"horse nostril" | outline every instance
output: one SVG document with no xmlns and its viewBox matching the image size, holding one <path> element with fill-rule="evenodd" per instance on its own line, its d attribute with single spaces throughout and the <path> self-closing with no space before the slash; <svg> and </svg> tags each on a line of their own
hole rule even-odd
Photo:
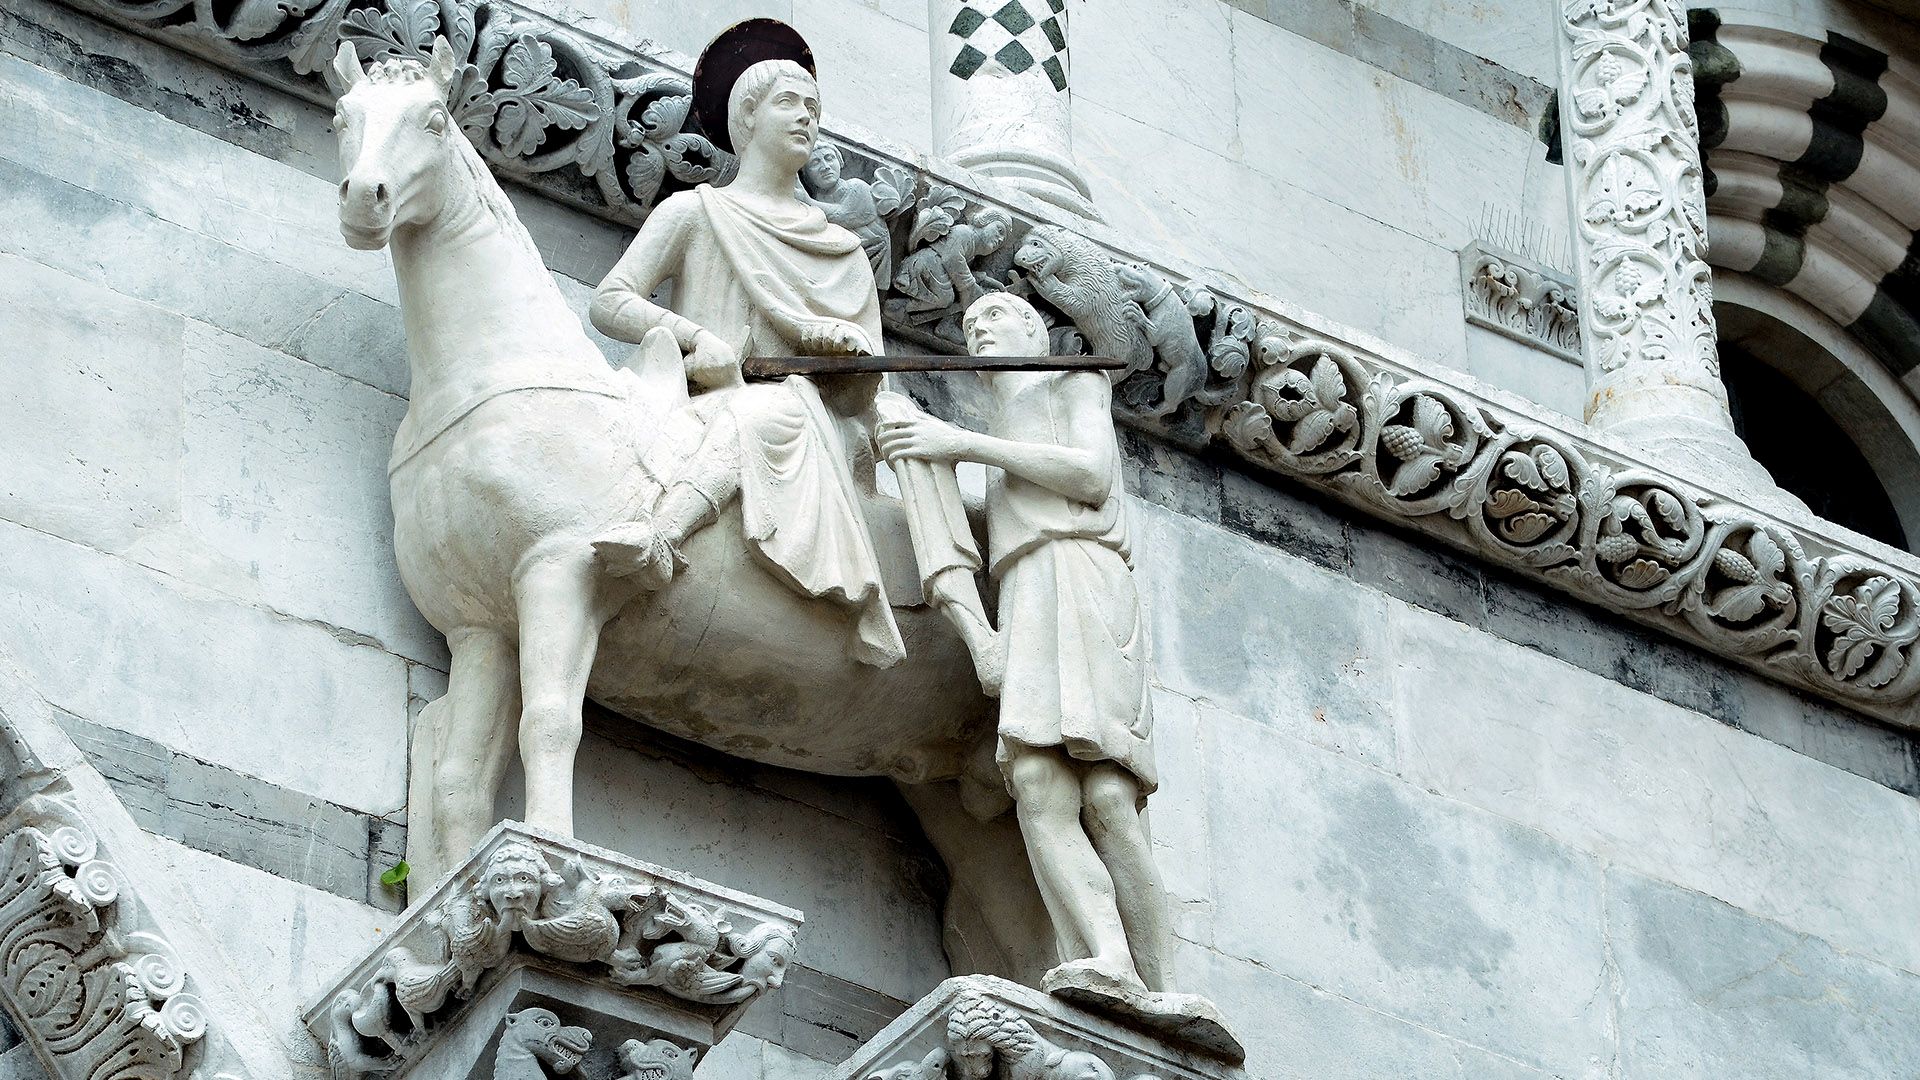
<svg viewBox="0 0 1920 1080">
<path fill-rule="evenodd" d="M 339 191 L 341 198 L 345 198 L 349 195 L 350 180 L 343 179 L 339 187 Z"/>
<path fill-rule="evenodd" d="M 389 188 L 383 183 L 377 183 L 375 189 L 374 196 L 376 204 L 385 204 L 389 198 Z"/>
</svg>

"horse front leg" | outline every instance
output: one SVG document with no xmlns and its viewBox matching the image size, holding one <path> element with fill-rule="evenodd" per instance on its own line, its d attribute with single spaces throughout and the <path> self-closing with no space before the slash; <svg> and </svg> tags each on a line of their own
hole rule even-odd
<svg viewBox="0 0 1920 1080">
<path fill-rule="evenodd" d="M 495 820 L 494 803 L 511 753 L 513 728 L 519 704 L 519 669 L 514 643 L 502 632 L 464 628 L 448 635 L 451 661 L 447 694 L 426 706 L 417 721 L 410 751 L 407 858 L 412 883 L 423 892 L 461 860 Z"/>
<path fill-rule="evenodd" d="M 574 763 L 582 732 L 583 700 L 601 630 L 611 612 L 599 597 L 600 570 L 587 543 L 580 543 L 579 552 L 534 559 L 516 575 L 515 598 L 520 624 L 520 681 L 523 701 L 519 731 L 519 746 L 526 787 L 525 819 L 531 824 L 566 836 L 573 833 Z"/>
</svg>

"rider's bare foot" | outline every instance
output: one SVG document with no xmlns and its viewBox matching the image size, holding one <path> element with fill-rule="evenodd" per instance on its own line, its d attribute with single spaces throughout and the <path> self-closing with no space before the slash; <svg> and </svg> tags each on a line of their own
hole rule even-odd
<svg viewBox="0 0 1920 1080">
<path fill-rule="evenodd" d="M 656 591 L 671 582 L 675 568 L 675 557 L 671 546 L 656 530 L 650 520 L 643 518 L 614 526 L 604 531 L 592 541 L 596 556 L 606 573 L 614 577 L 631 580 L 648 591 Z"/>
</svg>

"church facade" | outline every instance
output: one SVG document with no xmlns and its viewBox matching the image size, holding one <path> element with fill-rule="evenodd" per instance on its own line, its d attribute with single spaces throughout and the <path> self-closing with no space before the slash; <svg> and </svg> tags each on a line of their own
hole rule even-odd
<svg viewBox="0 0 1920 1080">
<path fill-rule="evenodd" d="M 29 1080 L 360 1076 L 732 1080 L 1037 1077 L 1890 1077 L 1920 1069 L 1920 359 L 1920 12 L 1901 0 L 1769 0 L 1691 9 L 1655 0 L 280 0 L 4 0 L 0 12 L 0 625 L 1 1077 Z M 972 302 L 1002 289 L 1027 298 L 1056 369 L 1107 356 L 1151 717 L 1151 766 L 1134 766 L 1172 943 L 1165 985 L 1215 1008 L 1225 1039 L 1058 991 L 1061 906 L 1016 854 L 1035 840 L 1010 764 L 955 737 L 884 744 L 874 732 L 958 730 L 991 708 L 959 639 L 938 647 L 921 534 L 872 543 L 907 662 L 897 684 L 871 680 L 812 622 L 608 623 L 600 654 L 639 657 L 625 682 L 596 668 L 572 774 L 571 837 L 548 826 L 516 763 L 482 824 L 440 865 L 419 844 L 463 779 L 434 738 L 464 663 L 409 592 L 390 493 L 424 317 L 394 250 L 343 239 L 345 91 L 438 77 L 442 124 L 471 142 L 590 345 L 646 387 L 645 346 L 607 336 L 595 295 L 659 204 L 736 181 L 746 143 L 703 114 L 694 72 L 715 36 L 748 18 L 776 18 L 804 37 L 822 111 L 791 198 L 821 211 L 872 271 L 883 343 L 819 352 L 880 355 L 911 407 L 974 431 L 994 428 L 993 398 L 967 370 Z M 774 690 L 712 675 L 707 657 L 752 651 L 755 633 L 782 635 L 760 674 Z M 736 598 L 684 536 L 684 585 Z M 974 517 L 987 472 L 963 461 L 956 480 Z M 807 424 L 858 426 L 829 391 Z M 684 358 L 697 362 L 696 329 L 659 317 Z M 880 501 L 919 481 L 882 469 Z M 510 891 L 531 864 L 537 902 Z"/>
</svg>

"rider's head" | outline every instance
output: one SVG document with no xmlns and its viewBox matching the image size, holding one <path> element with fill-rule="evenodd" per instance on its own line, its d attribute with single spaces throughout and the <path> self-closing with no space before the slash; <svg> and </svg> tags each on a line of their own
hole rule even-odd
<svg viewBox="0 0 1920 1080">
<path fill-rule="evenodd" d="M 1004 292 L 994 292 L 982 296 L 969 306 L 963 317 L 962 326 L 970 356 L 1040 356 L 1049 353 L 1048 335 L 1044 322 L 1034 307 L 1023 298 Z"/>
<path fill-rule="evenodd" d="M 804 67 L 789 59 L 764 60 L 747 68 L 734 83 L 728 98 L 727 117 L 728 135 L 737 154 L 744 158 L 750 153 L 771 153 L 792 161 L 795 173 L 806 163 L 819 132 L 820 102 L 817 83 Z"/>
</svg>

